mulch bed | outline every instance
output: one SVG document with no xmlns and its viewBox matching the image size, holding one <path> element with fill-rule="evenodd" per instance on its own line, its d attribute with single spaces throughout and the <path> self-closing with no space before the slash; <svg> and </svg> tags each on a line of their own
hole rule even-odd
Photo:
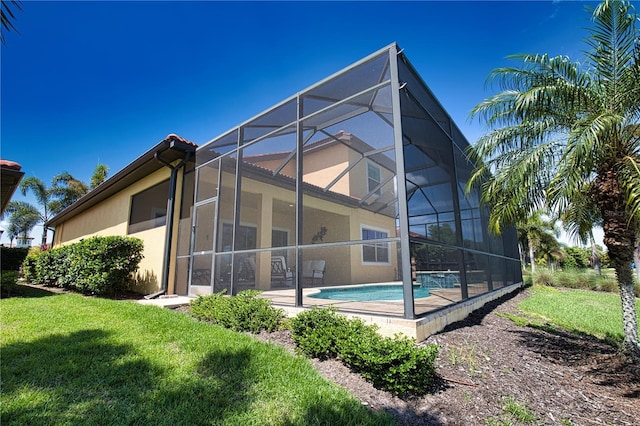
<svg viewBox="0 0 640 426">
<path fill-rule="evenodd" d="M 440 354 L 436 361 L 439 378 L 431 394 L 421 397 L 402 399 L 377 389 L 336 360 L 323 361 L 312 360 L 313 364 L 323 376 L 349 390 L 364 404 L 375 410 L 385 410 L 392 414 L 400 425 L 453 425 L 520 424 L 517 419 L 504 411 L 508 398 L 527 408 L 538 420 L 530 424 L 558 425 L 640 425 L 640 365 L 631 363 L 616 353 L 616 349 L 603 341 L 587 336 L 579 336 L 561 331 L 519 326 L 497 314 L 506 313 L 521 315 L 516 305 L 528 295 L 526 290 L 492 303 L 475 312 L 465 320 L 451 325 L 441 332 L 428 338 L 423 344 L 434 343 L 440 345 Z M 262 333 L 258 338 L 283 345 L 293 351 L 294 343 L 288 332 Z"/>
</svg>

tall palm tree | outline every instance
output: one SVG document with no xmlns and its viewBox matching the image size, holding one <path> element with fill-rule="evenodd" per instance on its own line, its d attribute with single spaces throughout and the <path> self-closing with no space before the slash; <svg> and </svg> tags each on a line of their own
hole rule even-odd
<svg viewBox="0 0 640 426">
<path fill-rule="evenodd" d="M 40 216 L 40 220 L 44 225 L 50 218 L 51 211 L 50 207 L 50 203 L 52 200 L 52 196 L 51 191 L 39 178 L 31 176 L 22 180 L 20 184 L 20 188 L 22 195 L 26 196 L 27 192 L 32 191 L 35 197 L 42 210 L 39 212 Z M 43 224 L 43 230 L 41 242 L 42 246 L 46 245 L 47 235 L 47 229 Z"/>
<path fill-rule="evenodd" d="M 8 235 L 12 243 L 14 238 L 19 237 L 26 239 L 32 230 L 41 220 L 41 215 L 37 208 L 27 202 L 21 201 L 10 201 L 3 213 L 3 217 L 9 215 Z"/>
<path fill-rule="evenodd" d="M 587 39 L 589 49 L 584 67 L 564 56 L 552 57 L 537 54 L 512 56 L 523 64 L 519 67 L 500 68 L 491 72 L 489 79 L 498 84 L 500 92 L 475 106 L 472 114 L 488 124 L 493 130 L 481 138 L 470 151 L 478 165 L 469 183 L 482 186 L 482 200 L 491 204 L 490 228 L 497 233 L 505 223 L 515 223 L 526 212 L 532 212 L 545 205 L 551 211 L 562 212 L 579 197 L 586 197 L 601 216 L 605 244 L 617 274 L 623 313 L 624 351 L 634 356 L 640 356 L 631 265 L 640 223 L 640 138 L 637 130 L 640 117 L 640 34 L 636 26 L 637 14 L 629 1 L 605 0 L 592 9 L 593 26 Z"/>
<path fill-rule="evenodd" d="M 600 216 L 600 212 L 595 204 L 590 198 L 584 195 L 591 193 L 592 189 L 586 186 L 580 193 L 576 194 L 572 201 L 559 216 L 565 230 L 569 236 L 580 241 L 584 245 L 590 242 L 591 250 L 591 263 L 595 271 L 599 274 L 601 274 L 599 255 L 594 236 L 593 231 L 594 226 L 601 226 L 602 220 Z"/>
<path fill-rule="evenodd" d="M 69 172 L 64 172 L 53 177 L 51 189 L 49 190 L 53 199 L 49 202 L 49 208 L 54 215 L 58 213 L 75 202 L 78 199 L 89 192 L 89 187 L 83 182 L 74 178 Z"/>
<path fill-rule="evenodd" d="M 516 225 L 520 241 L 521 249 L 523 253 L 528 250 L 529 257 L 531 265 L 531 272 L 535 273 L 535 254 L 544 242 L 548 244 L 550 240 L 554 240 L 558 233 L 554 221 L 545 219 L 540 211 L 534 211 L 526 220 L 518 221 Z"/>
<path fill-rule="evenodd" d="M 89 186 L 83 182 L 74 178 L 69 172 L 63 172 L 53 177 L 51 187 L 47 187 L 38 177 L 29 177 L 23 180 L 20 185 L 20 190 L 24 196 L 30 191 L 34 194 L 41 209 L 38 220 L 44 224 L 54 215 L 58 214 L 65 208 L 69 206 L 81 197 L 90 191 Z M 92 189 L 106 179 L 108 172 L 108 167 L 102 164 L 98 164 L 91 178 Z M 43 247 L 46 244 L 47 236 L 47 230 L 44 226 L 41 243 Z M 38 210 L 34 206 L 33 209 Z"/>
<path fill-rule="evenodd" d="M 109 168 L 106 165 L 99 163 L 96 167 L 90 179 L 90 186 L 83 182 L 73 177 L 70 173 L 66 172 L 54 176 L 50 190 L 53 199 L 50 201 L 49 208 L 54 215 L 59 213 L 102 183 L 107 178 Z"/>
<path fill-rule="evenodd" d="M 542 234 L 540 244 L 538 251 L 539 255 L 546 263 L 548 268 L 553 269 L 559 262 L 565 258 L 564 252 L 560 244 L 556 238 L 556 235 L 548 234 Z"/>
</svg>

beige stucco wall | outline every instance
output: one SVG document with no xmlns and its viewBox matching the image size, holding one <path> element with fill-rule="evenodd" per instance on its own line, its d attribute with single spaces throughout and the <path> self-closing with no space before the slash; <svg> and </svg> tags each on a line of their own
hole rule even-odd
<svg viewBox="0 0 640 426">
<path fill-rule="evenodd" d="M 364 209 L 355 208 L 309 196 L 304 196 L 304 215 L 303 244 L 312 244 L 312 239 L 322 225 L 328 229 L 322 243 L 361 240 L 363 226 L 387 232 L 389 237 L 395 237 L 395 219 L 381 214 L 376 214 Z M 241 208 L 240 224 L 257 226 L 257 248 L 271 248 L 271 227 L 288 230 L 291 244 L 295 237 L 295 209 L 291 208 L 286 214 L 274 209 L 275 204 L 293 204 L 295 200 L 295 193 L 266 183 L 247 178 L 243 183 L 243 204 Z M 389 244 L 389 262 L 385 264 L 370 264 L 362 261 L 362 249 L 361 245 L 318 248 L 310 247 L 303 250 L 303 259 L 308 260 L 322 259 L 326 261 L 325 283 L 328 285 L 358 283 L 383 282 L 395 280 L 398 268 L 397 249 L 396 244 Z M 256 255 L 256 287 L 268 289 L 271 283 L 270 270 L 270 252 Z M 228 203 L 220 206 L 222 217 L 233 218 L 233 205 Z"/>
<path fill-rule="evenodd" d="M 142 239 L 144 245 L 143 258 L 135 277 L 137 282 L 134 290 L 143 294 L 153 293 L 160 289 L 165 245 L 166 226 L 162 226 L 135 233 L 128 234 L 128 225 L 132 196 L 153 186 L 169 178 L 170 172 L 168 168 L 163 168 L 142 179 L 98 204 L 56 226 L 54 240 L 54 246 L 71 244 L 85 238 L 95 236 L 130 236 Z M 180 205 L 182 184 L 180 171 L 178 181 L 176 198 L 172 263 L 172 271 L 175 263 L 175 253 L 177 241 Z M 170 272 L 168 293 L 172 293 L 174 284 L 174 273 Z"/>
</svg>

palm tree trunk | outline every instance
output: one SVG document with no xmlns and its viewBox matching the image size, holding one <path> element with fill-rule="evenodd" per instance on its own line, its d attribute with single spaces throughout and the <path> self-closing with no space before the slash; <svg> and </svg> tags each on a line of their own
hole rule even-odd
<svg viewBox="0 0 640 426">
<path fill-rule="evenodd" d="M 47 236 L 47 230 L 46 226 L 43 225 L 43 230 L 41 242 L 41 249 L 46 246 Z"/>
<path fill-rule="evenodd" d="M 523 246 L 524 245 L 519 243 L 518 245 L 520 258 L 521 264 L 522 265 L 526 266 L 526 258 L 525 251 Z"/>
<path fill-rule="evenodd" d="M 636 275 L 639 282 L 640 280 L 640 245 L 639 243 L 634 252 L 634 260 Z"/>
<path fill-rule="evenodd" d="M 597 249 L 594 239 L 593 231 L 589 230 L 592 254 L 592 264 L 595 271 L 598 275 L 601 275 L 601 267 Z"/>
<path fill-rule="evenodd" d="M 535 273 L 535 252 L 533 248 L 533 245 L 530 240 L 529 245 L 529 252 L 531 267 L 531 272 L 534 273 Z"/>
<path fill-rule="evenodd" d="M 626 262 L 623 264 L 616 264 L 615 268 L 619 286 L 623 316 L 623 321 L 624 339 L 623 346 L 624 352 L 628 353 L 636 357 L 640 357 L 640 347 L 638 343 L 637 318 L 635 307 L 634 284 L 633 274 L 631 268 L 631 262 Z"/>
<path fill-rule="evenodd" d="M 623 351 L 633 358 L 640 359 L 640 345 L 638 341 L 637 318 L 634 293 L 634 280 L 631 265 L 634 259 L 634 254 L 637 244 L 638 224 L 629 217 L 626 207 L 626 198 L 618 183 L 614 172 L 611 168 L 596 178 L 596 194 L 603 221 L 602 225 L 604 232 L 604 243 L 607 247 L 610 257 L 615 269 L 621 298 L 624 339 L 623 344 Z M 607 196 L 598 196 L 605 193 Z"/>
</svg>

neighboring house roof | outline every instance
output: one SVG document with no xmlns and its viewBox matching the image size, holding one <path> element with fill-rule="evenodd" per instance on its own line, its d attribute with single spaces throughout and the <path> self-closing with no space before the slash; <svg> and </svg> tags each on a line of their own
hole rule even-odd
<svg viewBox="0 0 640 426">
<path fill-rule="evenodd" d="M 195 153 L 197 145 L 174 134 L 169 134 L 167 137 L 128 165 L 55 216 L 44 224 L 48 227 L 53 227 L 90 208 L 139 180 L 160 169 L 166 167 L 155 156 L 168 163 L 184 158 L 187 152 Z"/>
<path fill-rule="evenodd" d="M 0 196 L 0 213 L 4 211 L 7 205 L 25 173 L 21 171 L 21 166 L 19 163 L 12 161 L 0 159 L 0 185 L 1 189 Z"/>
</svg>

